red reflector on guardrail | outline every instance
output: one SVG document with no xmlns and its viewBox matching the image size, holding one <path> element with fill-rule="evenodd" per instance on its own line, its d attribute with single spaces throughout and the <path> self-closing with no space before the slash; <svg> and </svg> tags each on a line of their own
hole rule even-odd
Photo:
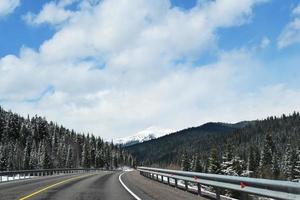
<svg viewBox="0 0 300 200">
<path fill-rule="evenodd" d="M 247 185 L 243 182 L 240 183 L 241 188 L 245 188 Z"/>
</svg>

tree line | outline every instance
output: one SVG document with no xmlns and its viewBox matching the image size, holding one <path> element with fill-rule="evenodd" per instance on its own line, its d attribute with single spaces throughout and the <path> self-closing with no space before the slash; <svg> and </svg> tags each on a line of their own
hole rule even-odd
<svg viewBox="0 0 300 200">
<path fill-rule="evenodd" d="M 90 134 L 83 134 L 77 133 L 73 130 L 70 130 L 53 122 L 49 122 L 44 118 L 37 116 L 24 118 L 10 111 L 6 111 L 0 107 L 0 171 L 13 170 L 41 169 L 60 168 L 103 168 L 110 169 L 125 165 L 130 166 L 135 166 L 136 160 L 121 147 L 112 143 L 106 142 L 101 138 Z"/>
<path fill-rule="evenodd" d="M 272 117 L 262 121 L 258 121 L 244 128 L 236 130 L 232 135 L 227 136 L 227 138 L 222 141 L 226 144 L 218 145 L 213 145 L 207 158 L 201 160 L 201 152 L 188 154 L 184 150 L 181 156 L 181 169 L 185 171 L 192 171 L 226 175 L 273 179 L 286 180 L 291 181 L 300 182 L 300 118 L 299 113 L 295 113 L 287 117 L 284 114 L 281 118 Z M 240 193 L 227 190 L 220 190 L 221 194 L 240 199 Z M 209 189 L 214 192 L 213 188 Z"/>
<path fill-rule="evenodd" d="M 248 121 L 235 124 L 217 123 L 208 123 L 201 126 L 185 129 L 165 136 L 157 139 L 126 147 L 129 152 L 138 159 L 139 165 L 204 172 L 211 173 L 264 178 L 283 180 L 295 180 L 299 179 L 299 166 L 300 130 L 300 116 L 297 111 L 287 116 L 285 115 L 278 117 L 269 117 L 263 120 Z"/>
<path fill-rule="evenodd" d="M 222 138 L 225 144 L 221 144 L 217 141 L 211 148 L 209 156 L 204 159 L 199 159 L 201 156 L 201 152 L 188 154 L 184 151 L 181 157 L 181 169 L 187 171 L 193 171 L 227 175 L 274 179 L 294 181 L 300 181 L 300 118 L 299 113 L 296 112 L 289 116 L 282 115 L 280 118 L 272 117 L 252 123 L 245 127 L 237 130 L 225 138 Z"/>
</svg>

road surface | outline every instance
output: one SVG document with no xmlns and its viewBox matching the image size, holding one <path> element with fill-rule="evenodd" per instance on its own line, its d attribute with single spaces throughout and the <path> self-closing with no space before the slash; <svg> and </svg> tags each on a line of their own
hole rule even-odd
<svg viewBox="0 0 300 200">
<path fill-rule="evenodd" d="M 143 200 L 178 200 L 185 199 L 183 200 L 205 199 L 195 195 L 148 179 L 140 175 L 135 171 L 123 173 L 123 172 L 103 172 L 84 174 L 65 175 L 41 177 L 37 178 L 4 183 L 0 183 L 0 199 L 3 200 L 71 200 L 136 200 L 138 199 Z"/>
</svg>

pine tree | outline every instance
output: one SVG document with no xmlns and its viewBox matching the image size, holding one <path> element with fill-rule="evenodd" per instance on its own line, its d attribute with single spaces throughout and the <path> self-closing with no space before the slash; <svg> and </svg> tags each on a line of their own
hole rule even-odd
<svg viewBox="0 0 300 200">
<path fill-rule="evenodd" d="M 5 112 L 2 108 L 0 105 L 0 141 L 5 141 L 3 140 L 7 138 L 4 138 L 5 126 L 6 123 L 5 118 Z"/>
<path fill-rule="evenodd" d="M 227 144 L 225 153 L 224 154 L 222 158 L 222 162 L 220 168 L 220 170 L 221 174 L 228 175 L 235 175 L 235 172 L 233 170 L 233 161 L 234 161 L 233 157 L 233 153 L 232 146 L 229 144 Z"/>
<path fill-rule="evenodd" d="M 278 179 L 280 175 L 280 171 L 279 160 L 278 155 L 275 153 L 273 156 L 272 164 L 272 168 L 273 176 L 275 179 Z"/>
<path fill-rule="evenodd" d="M 90 165 L 91 167 L 95 167 L 96 163 L 95 165 L 96 159 L 95 161 L 96 157 L 96 139 L 92 134 L 90 144 Z"/>
<path fill-rule="evenodd" d="M 257 164 L 255 161 L 255 156 L 254 147 L 251 146 L 249 152 L 248 162 L 247 169 L 249 173 L 249 174 L 251 177 L 253 173 L 254 174 L 256 170 L 258 165 Z"/>
<path fill-rule="evenodd" d="M 66 162 L 65 166 L 68 168 L 74 168 L 73 157 L 73 150 L 71 146 L 72 145 L 68 145 L 67 155 Z"/>
<path fill-rule="evenodd" d="M 95 162 L 95 166 L 96 168 L 100 168 L 104 167 L 104 156 L 102 146 L 103 148 L 103 143 L 101 139 L 98 139 L 96 143 L 96 147 Z"/>
<path fill-rule="evenodd" d="M 296 179 L 297 169 L 296 170 L 298 163 L 298 159 L 297 150 L 291 148 L 290 144 L 288 144 L 286 148 L 284 159 L 284 170 L 285 176 L 286 176 L 288 180 L 292 180 Z"/>
<path fill-rule="evenodd" d="M 255 154 L 254 159 L 254 175 L 255 177 L 259 177 L 260 171 L 258 170 L 260 165 L 261 157 L 261 153 L 259 149 L 260 148 L 255 147 L 254 150 L 254 156 Z"/>
<path fill-rule="evenodd" d="M 192 167 L 191 167 L 192 169 L 191 170 L 195 172 L 202 172 L 203 170 L 201 162 L 198 155 L 194 155 L 196 156 L 193 156 Z"/>
<path fill-rule="evenodd" d="M 181 170 L 185 171 L 189 171 L 190 169 L 190 162 L 187 154 L 185 150 L 182 155 L 181 166 Z"/>
<path fill-rule="evenodd" d="M 287 164 L 287 171 L 286 176 L 287 174 L 287 179 L 291 181 L 296 179 L 297 177 L 297 170 L 296 170 L 298 163 L 298 158 L 297 151 L 293 149 L 292 151 L 291 149 L 289 160 Z"/>
<path fill-rule="evenodd" d="M 48 169 L 52 168 L 52 165 L 51 160 L 49 154 L 48 145 L 44 140 L 40 143 L 39 150 L 39 167 L 42 169 Z"/>
<path fill-rule="evenodd" d="M 37 145 L 35 141 L 33 141 L 33 142 L 30 153 L 29 168 L 32 169 L 38 169 L 38 152 Z"/>
<path fill-rule="evenodd" d="M 118 160 L 117 156 L 115 155 L 113 158 L 113 165 L 114 169 L 117 169 L 119 167 Z"/>
<path fill-rule="evenodd" d="M 7 145 L 3 146 L 0 146 L 0 171 L 4 171 L 8 170 L 8 152 Z"/>
<path fill-rule="evenodd" d="M 296 181 L 300 182 L 300 147 L 299 147 L 296 152 L 296 162 L 294 170 L 295 181 L 298 180 Z"/>
<path fill-rule="evenodd" d="M 46 148 L 46 146 L 43 152 L 43 159 L 42 168 L 45 169 L 51 169 L 52 167 L 52 165 L 50 157 L 48 152 Z"/>
<path fill-rule="evenodd" d="M 274 146 L 272 136 L 269 134 L 267 134 L 265 138 L 264 145 L 262 152 L 261 160 L 260 164 L 261 176 L 263 178 L 272 178 L 273 176 L 272 170 L 273 152 Z"/>
<path fill-rule="evenodd" d="M 26 145 L 24 150 L 23 161 L 23 169 L 26 170 L 30 169 L 30 156 L 31 148 L 30 148 L 32 144 L 32 138 L 30 137 L 28 137 L 26 141 Z"/>
<path fill-rule="evenodd" d="M 220 164 L 218 160 L 217 151 L 217 149 L 216 148 L 212 148 L 210 158 L 209 156 L 208 171 L 210 173 L 218 174 L 220 171 Z"/>
</svg>

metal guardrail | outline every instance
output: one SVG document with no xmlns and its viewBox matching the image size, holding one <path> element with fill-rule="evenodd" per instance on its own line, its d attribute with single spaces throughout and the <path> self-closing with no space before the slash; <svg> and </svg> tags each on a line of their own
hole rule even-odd
<svg viewBox="0 0 300 200">
<path fill-rule="evenodd" d="M 220 200 L 220 189 L 224 189 L 236 191 L 240 192 L 241 196 L 241 199 L 247 199 L 249 194 L 253 195 L 266 197 L 278 199 L 291 200 L 300 200 L 300 183 L 287 181 L 282 181 L 265 179 L 242 177 L 221 175 L 201 173 L 172 170 L 163 169 L 155 168 L 141 167 L 137 168 L 141 175 L 154 179 L 159 180 L 159 175 L 161 182 L 164 182 L 164 177 L 167 177 L 167 182 L 170 186 L 170 179 L 173 179 L 173 182 L 175 182 L 174 186 L 178 188 L 178 180 L 184 180 L 185 190 L 189 190 L 188 183 L 193 183 L 197 184 L 197 191 L 200 196 L 201 194 L 201 185 L 211 186 L 215 189 L 216 193 L 216 199 Z"/>
<path fill-rule="evenodd" d="M 99 168 L 100 169 L 80 168 L 71 168 L 73 169 L 67 168 L 69 169 L 46 169 L 30 170 L 10 171 L 0 171 L 0 183 L 2 182 L 6 182 L 14 180 L 28 179 L 33 177 L 40 176 L 45 176 L 62 174 L 81 173 L 87 173 L 101 171 L 105 169 Z"/>
</svg>

